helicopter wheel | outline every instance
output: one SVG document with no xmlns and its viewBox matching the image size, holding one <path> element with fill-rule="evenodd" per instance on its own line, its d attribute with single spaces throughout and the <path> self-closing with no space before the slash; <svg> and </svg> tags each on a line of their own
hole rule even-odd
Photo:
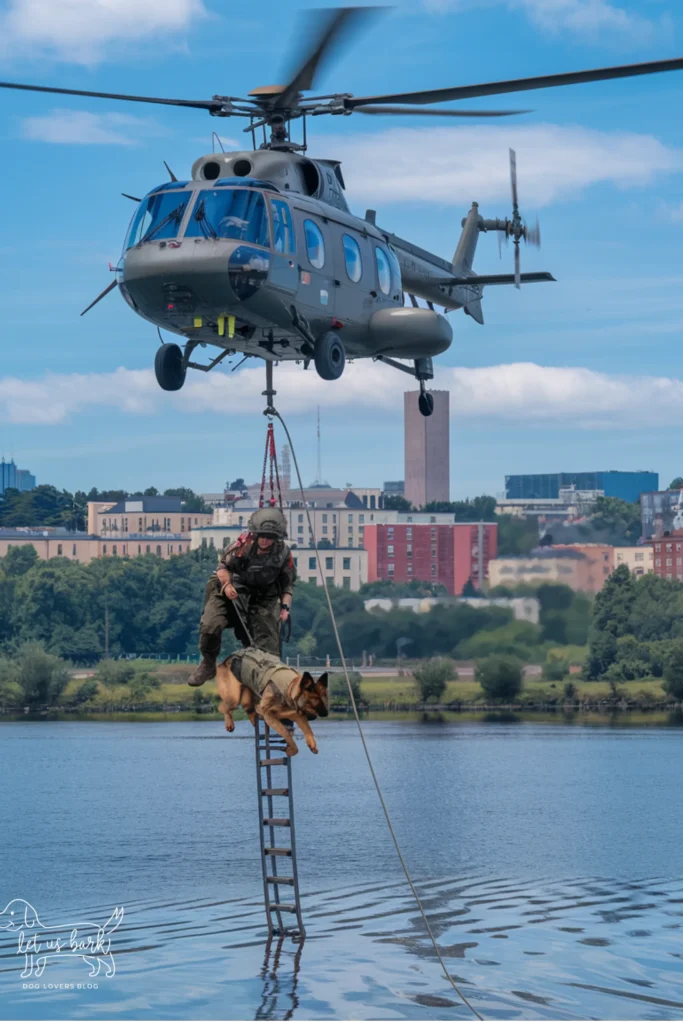
<svg viewBox="0 0 683 1024">
<path fill-rule="evenodd" d="M 160 387 L 166 391 L 177 391 L 181 389 L 185 381 L 186 369 L 183 363 L 183 356 L 182 349 L 175 343 L 164 343 L 157 350 L 154 366 L 156 379 Z"/>
<path fill-rule="evenodd" d="M 331 331 L 324 334 L 315 342 L 314 355 L 315 366 L 318 374 L 323 380 L 335 380 L 342 376 L 345 365 L 345 352 L 344 347 L 337 334 Z"/>
<path fill-rule="evenodd" d="M 428 417 L 432 415 L 434 407 L 434 399 L 431 393 L 425 391 L 420 393 L 418 401 L 419 409 L 423 416 Z"/>
</svg>

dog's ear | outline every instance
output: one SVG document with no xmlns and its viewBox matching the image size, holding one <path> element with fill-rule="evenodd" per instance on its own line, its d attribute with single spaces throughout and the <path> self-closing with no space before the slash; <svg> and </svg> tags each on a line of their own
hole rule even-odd
<svg viewBox="0 0 683 1024">
<path fill-rule="evenodd" d="M 302 675 L 296 678 L 291 685 L 291 689 L 289 691 L 289 696 L 291 700 L 296 701 L 300 696 L 302 689 L 309 689 L 315 685 L 312 677 L 308 671 L 305 671 Z"/>
<path fill-rule="evenodd" d="M 317 680 L 317 684 L 321 685 L 324 689 L 328 689 L 328 672 L 324 672 Z"/>
</svg>

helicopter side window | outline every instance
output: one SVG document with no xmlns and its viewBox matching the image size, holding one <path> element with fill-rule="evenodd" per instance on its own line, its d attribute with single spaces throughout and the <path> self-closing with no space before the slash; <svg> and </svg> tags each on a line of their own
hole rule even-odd
<svg viewBox="0 0 683 1024">
<path fill-rule="evenodd" d="M 346 271 L 348 276 L 351 281 L 356 283 L 360 281 L 362 276 L 362 261 L 360 248 L 355 239 L 345 233 L 342 237 Z"/>
<path fill-rule="evenodd" d="M 400 292 L 402 288 L 401 271 L 399 260 L 395 252 L 391 246 L 389 246 L 388 251 L 389 259 L 391 267 L 393 287 L 395 291 Z"/>
<path fill-rule="evenodd" d="M 130 248 L 143 242 L 177 237 L 186 207 L 191 196 L 190 192 L 177 192 L 154 193 L 142 201 L 134 218 L 129 234 L 126 248 Z"/>
<path fill-rule="evenodd" d="M 388 295 L 391 289 L 391 273 L 389 260 L 385 251 L 378 246 L 375 249 L 379 287 L 382 293 Z"/>
<path fill-rule="evenodd" d="M 325 250 L 324 241 L 322 233 L 316 224 L 310 220 L 304 220 L 304 225 L 307 253 L 310 264 L 317 269 L 322 269 L 325 263 Z"/>
<path fill-rule="evenodd" d="M 269 229 L 267 212 L 263 196 L 260 192 L 243 189 L 222 188 L 218 190 L 199 190 L 194 209 L 185 233 L 186 237 L 196 237 L 233 239 L 265 247 L 269 246 Z"/>
<path fill-rule="evenodd" d="M 287 253 L 295 253 L 294 232 L 290 209 L 284 201 L 272 199 L 271 204 L 273 223 L 273 247 L 276 252 Z"/>
</svg>

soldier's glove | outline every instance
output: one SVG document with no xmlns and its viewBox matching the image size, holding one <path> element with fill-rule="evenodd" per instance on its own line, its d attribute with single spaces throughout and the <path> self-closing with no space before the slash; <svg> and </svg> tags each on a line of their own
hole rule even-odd
<svg viewBox="0 0 683 1024">
<path fill-rule="evenodd" d="M 281 638 L 283 642 L 287 643 L 291 640 L 292 622 L 291 611 L 289 611 L 286 619 L 281 625 Z"/>
</svg>

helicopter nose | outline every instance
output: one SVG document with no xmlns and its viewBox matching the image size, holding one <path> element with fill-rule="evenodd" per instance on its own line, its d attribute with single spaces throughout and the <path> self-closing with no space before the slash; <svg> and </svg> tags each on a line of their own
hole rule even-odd
<svg viewBox="0 0 683 1024">
<path fill-rule="evenodd" d="M 232 308 L 250 300 L 267 279 L 270 258 L 268 251 L 228 240 L 187 239 L 180 242 L 147 243 L 127 251 L 124 262 L 123 284 L 133 304 L 140 312 L 154 320 L 181 317 L 185 315 L 206 316 Z"/>
</svg>

